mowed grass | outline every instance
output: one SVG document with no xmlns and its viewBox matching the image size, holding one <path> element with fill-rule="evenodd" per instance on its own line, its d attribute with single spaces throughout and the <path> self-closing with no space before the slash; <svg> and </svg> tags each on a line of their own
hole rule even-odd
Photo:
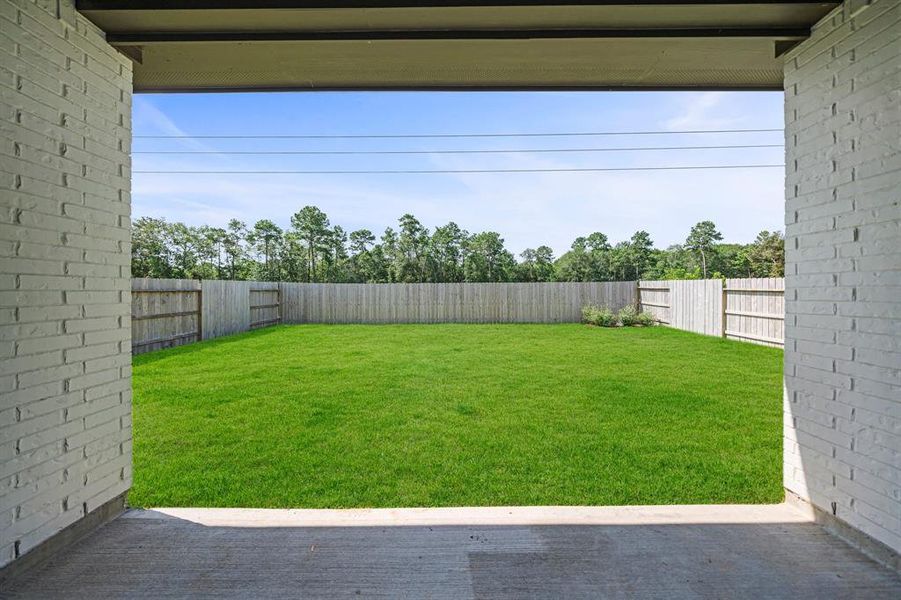
<svg viewBox="0 0 901 600">
<path fill-rule="evenodd" d="M 134 485 L 128 500 L 135 506 L 291 507 L 376 507 L 490 505 L 610 505 L 692 503 L 764 503 L 781 501 L 781 351 L 663 328 L 598 329 L 580 325 L 318 325 L 282 326 L 134 358 Z"/>
</svg>

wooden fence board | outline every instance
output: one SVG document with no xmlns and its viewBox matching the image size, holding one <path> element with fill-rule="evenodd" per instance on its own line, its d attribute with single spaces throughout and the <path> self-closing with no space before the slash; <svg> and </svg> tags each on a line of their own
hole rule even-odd
<svg viewBox="0 0 901 600">
<path fill-rule="evenodd" d="M 274 325 L 281 321 L 281 297 L 279 282 L 252 282 L 249 291 L 250 296 L 249 301 L 250 317 L 249 328 L 254 329 Z"/>
<path fill-rule="evenodd" d="M 577 322 L 581 319 L 581 307 L 590 303 L 609 306 L 615 310 L 636 302 L 634 282 L 567 283 L 437 283 L 415 284 L 327 284 L 281 283 L 283 319 L 285 323 L 431 323 L 450 322 L 483 323 L 527 322 L 538 323 Z"/>
<path fill-rule="evenodd" d="M 641 309 L 651 314 L 659 323 L 666 324 L 670 324 L 672 320 L 672 309 L 670 301 L 670 293 L 671 281 L 667 280 L 643 280 L 638 282 L 638 286 L 639 302 Z"/>
<path fill-rule="evenodd" d="M 784 278 L 757 278 L 753 279 L 704 280 L 653 281 L 645 280 L 639 282 L 640 301 L 642 309 L 654 315 L 659 322 L 689 331 L 778 347 L 782 347 L 784 338 Z"/>
<path fill-rule="evenodd" d="M 202 287 L 203 339 L 210 339 L 250 330 L 250 295 L 251 281 L 230 281 L 202 280 Z"/>
<path fill-rule="evenodd" d="M 722 281 L 717 280 L 679 280 L 670 282 L 670 289 L 669 300 L 672 310 L 671 326 L 684 330 L 709 335 L 722 335 L 721 317 Z"/>
<path fill-rule="evenodd" d="M 199 340 L 201 332 L 200 305 L 200 282 L 195 280 L 177 279 L 151 279 L 139 278 L 132 281 L 132 311 L 131 315 L 132 341 L 132 353 L 137 354 L 192 343 Z"/>
<path fill-rule="evenodd" d="M 784 293 L 785 285 L 784 278 L 754 278 L 750 279 L 726 279 L 726 337 L 769 346 L 782 347 L 784 343 L 784 318 L 785 310 Z"/>
</svg>

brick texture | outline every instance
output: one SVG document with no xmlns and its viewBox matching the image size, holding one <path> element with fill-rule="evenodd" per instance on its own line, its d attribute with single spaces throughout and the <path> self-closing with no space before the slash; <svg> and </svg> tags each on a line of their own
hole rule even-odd
<svg viewBox="0 0 901 600">
<path fill-rule="evenodd" d="M 815 27 L 812 37 L 786 55 L 785 80 L 786 159 L 786 301 L 784 487 L 895 550 L 901 552 L 901 57 L 901 3 L 896 0 L 848 0 Z"/>
<path fill-rule="evenodd" d="M 103 33 L 75 12 L 72 0 L 0 0 L 0 297 L 0 567 L 131 487 L 130 279 L 129 263 L 131 63 L 106 44 Z"/>
</svg>

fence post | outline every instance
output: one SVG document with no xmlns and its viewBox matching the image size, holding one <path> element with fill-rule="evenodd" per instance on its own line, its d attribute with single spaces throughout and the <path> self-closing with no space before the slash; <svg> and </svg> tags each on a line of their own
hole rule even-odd
<svg viewBox="0 0 901 600">
<path fill-rule="evenodd" d="M 721 284 L 721 337 L 725 339 L 727 336 L 726 332 L 727 330 L 727 286 L 725 281 L 720 280 Z"/>
<path fill-rule="evenodd" d="M 197 341 L 203 341 L 203 301 L 202 280 L 201 284 L 197 291 Z"/>
<path fill-rule="evenodd" d="M 635 285 L 635 297 L 636 311 L 640 313 L 643 309 L 641 299 L 641 289 L 640 280 L 636 280 Z"/>
</svg>

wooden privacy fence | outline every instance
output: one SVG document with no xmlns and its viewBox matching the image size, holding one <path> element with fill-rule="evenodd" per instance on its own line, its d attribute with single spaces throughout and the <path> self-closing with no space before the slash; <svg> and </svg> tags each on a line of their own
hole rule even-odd
<svg viewBox="0 0 901 600">
<path fill-rule="evenodd" d="M 275 282 L 259 282 L 173 279 L 132 279 L 132 353 L 136 354 L 182 345 L 279 323 L 281 319 L 280 304 L 280 284 Z"/>
<path fill-rule="evenodd" d="M 659 322 L 688 331 L 781 347 L 784 336 L 784 279 L 744 279 L 681 281 L 510 283 L 383 284 L 317 284 L 239 281 L 134 279 L 133 283 L 132 350 L 136 354 L 190 343 L 282 323 L 542 323 L 579 322 L 583 305 L 593 304 L 617 310 L 633 304 L 653 314 Z"/>
<path fill-rule="evenodd" d="M 771 346 L 782 347 L 784 342 L 784 278 L 753 278 L 752 279 L 653 281 L 643 280 L 638 283 L 639 303 L 642 309 L 654 315 L 659 322 L 684 330 Z"/>
<path fill-rule="evenodd" d="M 317 284 L 204 280 L 166 280 L 134 279 L 133 283 L 132 348 L 135 354 L 251 330 L 279 323 L 434 323 L 452 322 L 473 323 L 531 322 L 536 323 L 579 322 L 583 305 L 592 304 L 608 306 L 615 310 L 637 303 L 635 282 L 543 283 L 354 284 Z"/>
<path fill-rule="evenodd" d="M 203 339 L 203 330 L 201 282 L 195 280 L 173 279 L 132 279 L 132 353 L 137 354 L 195 342 Z"/>
<path fill-rule="evenodd" d="M 254 282 L 250 288 L 250 319 L 249 328 L 254 329 L 276 324 L 281 322 L 281 295 L 280 284 L 276 283 Z"/>
<path fill-rule="evenodd" d="M 784 278 L 757 278 L 753 279 L 727 279 L 723 293 L 724 337 L 774 346 L 783 347 L 784 343 L 785 285 Z"/>
<path fill-rule="evenodd" d="M 551 283 L 447 283 L 425 284 L 318 284 L 282 283 L 284 322 L 299 323 L 544 323 L 577 322 L 581 319 L 581 308 L 588 304 L 605 305 L 615 310 L 637 303 L 635 282 L 555 282 Z"/>
</svg>

